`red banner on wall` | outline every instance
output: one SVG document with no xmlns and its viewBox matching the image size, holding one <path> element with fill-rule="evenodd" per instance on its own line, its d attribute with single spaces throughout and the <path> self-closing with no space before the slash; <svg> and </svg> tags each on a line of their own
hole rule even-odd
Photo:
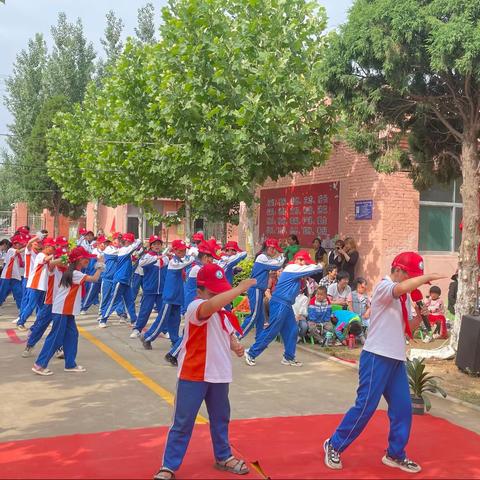
<svg viewBox="0 0 480 480">
<path fill-rule="evenodd" d="M 309 246 L 315 237 L 321 238 L 322 240 L 332 238 L 338 233 L 339 205 L 339 181 L 319 184 L 260 190 L 260 216 L 259 227 L 261 240 L 270 237 L 281 239 L 291 234 L 297 234 L 301 245 Z"/>
</svg>

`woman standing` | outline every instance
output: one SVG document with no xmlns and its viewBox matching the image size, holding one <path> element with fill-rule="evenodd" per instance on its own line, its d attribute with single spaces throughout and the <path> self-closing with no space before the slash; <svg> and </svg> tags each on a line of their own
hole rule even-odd
<svg viewBox="0 0 480 480">
<path fill-rule="evenodd" d="M 342 249 L 343 250 L 345 246 L 344 240 L 338 239 L 335 243 L 335 248 L 331 251 L 330 252 L 328 256 L 328 265 L 334 265 L 337 267 L 337 271 L 341 271 L 342 269 L 343 262 L 344 258 L 341 253 Z"/>
<path fill-rule="evenodd" d="M 359 258 L 359 254 L 357 250 L 357 246 L 355 240 L 351 237 L 346 237 L 344 243 L 345 243 L 344 248 L 340 249 L 339 252 L 342 257 L 342 261 L 341 270 L 346 271 L 349 275 L 349 284 L 352 288 L 355 277 L 355 267 L 357 263 Z"/>
<path fill-rule="evenodd" d="M 284 255 L 287 263 L 293 260 L 294 255 L 300 250 L 299 241 L 297 235 L 293 234 L 292 234 L 287 237 L 287 245 L 283 250 Z"/>
</svg>

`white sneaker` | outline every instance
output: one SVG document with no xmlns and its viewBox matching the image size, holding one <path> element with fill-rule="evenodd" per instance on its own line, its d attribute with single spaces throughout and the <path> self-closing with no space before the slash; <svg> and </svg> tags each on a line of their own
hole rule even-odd
<svg viewBox="0 0 480 480">
<path fill-rule="evenodd" d="M 88 313 L 84 310 L 81 310 L 80 313 L 80 315 L 85 315 Z"/>
<path fill-rule="evenodd" d="M 343 468 L 340 456 L 340 453 L 333 449 L 329 439 L 325 440 L 323 447 L 325 455 L 324 456 L 324 462 L 327 467 L 333 469 L 341 469 Z"/>
<path fill-rule="evenodd" d="M 107 323 L 103 322 L 99 322 L 98 324 L 98 328 L 107 328 Z"/>
<path fill-rule="evenodd" d="M 26 346 L 24 351 L 23 351 L 21 356 L 24 358 L 27 358 L 31 356 L 33 352 L 33 347 Z"/>
<path fill-rule="evenodd" d="M 423 343 L 429 343 L 433 341 L 433 337 L 430 335 L 426 335 L 423 340 Z"/>
<path fill-rule="evenodd" d="M 256 366 L 256 363 L 254 358 L 249 355 L 248 350 L 245 350 L 244 355 L 246 364 L 249 366 Z"/>
<path fill-rule="evenodd" d="M 11 323 L 16 324 L 19 320 L 21 318 L 17 317 L 16 319 L 11 321 Z"/>
<path fill-rule="evenodd" d="M 159 334 L 159 337 L 166 339 L 170 339 L 169 333 L 168 332 L 164 333 L 163 332 Z"/>
<path fill-rule="evenodd" d="M 288 360 L 284 357 L 283 356 L 281 363 L 283 365 L 299 367 L 303 367 L 303 363 L 301 362 L 296 361 L 295 359 L 291 360 Z"/>
<path fill-rule="evenodd" d="M 128 317 L 120 317 L 118 323 L 122 325 L 130 324 L 129 319 L 128 321 Z"/>
<path fill-rule="evenodd" d="M 139 337 L 141 332 L 137 329 L 134 329 L 131 333 L 129 337 L 130 338 L 137 338 Z"/>
<path fill-rule="evenodd" d="M 64 372 L 82 373 L 87 371 L 86 368 L 80 365 L 75 366 L 77 367 L 71 368 L 64 368 Z"/>
<path fill-rule="evenodd" d="M 386 454 L 382 459 L 382 463 L 390 467 L 402 469 L 400 470 L 411 473 L 417 473 L 422 470 L 420 465 L 413 461 L 407 458 L 401 460 L 395 459 Z"/>
</svg>

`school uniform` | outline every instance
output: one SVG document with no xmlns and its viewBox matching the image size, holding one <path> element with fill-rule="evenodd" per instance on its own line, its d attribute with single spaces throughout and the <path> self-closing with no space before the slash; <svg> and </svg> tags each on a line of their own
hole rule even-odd
<svg viewBox="0 0 480 480">
<path fill-rule="evenodd" d="M 283 255 L 275 258 L 268 257 L 267 255 L 262 253 L 256 259 L 252 269 L 251 278 L 255 278 L 258 282 L 255 286 L 250 288 L 247 292 L 251 313 L 246 317 L 242 325 L 243 334 L 241 338 L 245 337 L 255 325 L 256 331 L 255 338 L 258 339 L 260 334 L 263 330 L 265 321 L 264 304 L 264 295 L 268 285 L 268 279 L 270 271 L 274 271 L 279 270 L 283 266 L 285 259 Z"/>
<path fill-rule="evenodd" d="M 35 261 L 31 267 L 29 276 L 27 281 L 26 302 L 22 302 L 22 307 L 17 325 L 24 325 L 35 309 L 40 309 L 44 302 L 45 298 L 45 293 L 47 289 L 48 279 L 48 272 L 49 268 L 46 259 L 47 256 L 42 251 L 35 256 Z"/>
<path fill-rule="evenodd" d="M 133 253 L 141 244 L 141 240 L 137 240 L 129 246 L 118 248 L 116 267 L 112 282 L 113 284 L 113 289 L 110 301 L 105 313 L 102 316 L 100 323 L 106 323 L 109 317 L 116 307 L 117 303 L 123 299 L 132 324 L 137 321 L 137 316 L 135 310 L 135 306 L 132 295 L 130 284 L 132 273 L 132 264 L 131 257 Z"/>
<path fill-rule="evenodd" d="M 47 367 L 50 360 L 57 350 L 63 346 L 65 358 L 65 369 L 76 368 L 76 357 L 78 345 L 78 331 L 75 320 L 75 316 L 79 314 L 81 309 L 82 287 L 84 285 L 86 274 L 76 270 L 73 273 L 73 282 L 71 286 L 67 287 L 60 285 L 60 282 L 54 284 L 52 312 L 52 329 L 47 337 L 35 364 L 43 368 Z"/>
<path fill-rule="evenodd" d="M 143 270 L 143 293 L 137 320 L 134 327 L 135 330 L 142 331 L 146 325 L 154 306 L 159 310 L 161 309 L 163 292 L 167 268 L 169 261 L 168 257 L 151 251 L 146 253 L 139 261 L 139 265 Z"/>
<path fill-rule="evenodd" d="M 52 315 L 53 295 L 55 287 L 55 283 L 59 283 L 64 272 L 56 267 L 52 270 L 48 270 L 47 288 L 43 305 L 39 308 L 36 319 L 32 326 L 30 328 L 30 334 L 27 341 L 27 348 L 33 348 L 42 337 L 52 320 Z"/>
<path fill-rule="evenodd" d="M 405 364 L 406 359 L 405 332 L 409 332 L 409 322 L 411 315 L 411 308 L 408 298 L 402 308 L 402 300 L 394 297 L 395 284 L 388 275 L 375 288 L 371 302 L 371 312 L 369 333 L 360 357 L 359 370 L 359 384 L 355 406 L 348 411 L 330 440 L 331 446 L 339 453 L 343 452 L 361 433 L 374 413 L 382 396 L 387 400 L 390 423 L 387 454 L 394 459 L 402 460 L 406 458 L 405 448 L 409 438 L 412 420 L 412 409 L 408 381 Z"/>
<path fill-rule="evenodd" d="M 36 258 L 37 252 L 31 248 L 30 249 L 27 245 L 23 253 L 24 267 L 24 271 L 22 277 L 22 293 L 23 291 L 22 300 L 22 304 L 20 310 L 21 312 L 25 308 L 28 302 L 29 298 L 29 292 L 27 289 L 27 282 L 34 263 Z"/>
<path fill-rule="evenodd" d="M 270 321 L 268 327 L 259 334 L 254 343 L 248 350 L 248 355 L 254 359 L 260 355 L 276 337 L 280 333 L 285 347 L 284 358 L 287 360 L 295 360 L 297 337 L 298 331 L 294 312 L 292 307 L 299 292 L 302 278 L 319 273 L 323 270 L 321 266 L 313 265 L 306 265 L 288 264 L 281 274 L 270 301 Z"/>
<path fill-rule="evenodd" d="M 142 267 L 137 260 L 133 266 L 135 268 L 132 277 L 131 284 L 131 288 L 133 300 L 135 302 L 141 287 L 143 289 L 144 276 L 144 272 Z"/>
<path fill-rule="evenodd" d="M 98 282 L 90 282 L 86 284 L 85 289 L 85 294 L 82 298 L 82 304 L 81 311 L 87 311 L 93 305 L 99 305 L 99 296 L 101 288 L 101 277 Z M 89 259 L 89 264 L 83 273 L 85 273 L 88 275 L 94 275 L 95 271 L 95 265 L 97 262 L 97 258 Z M 99 249 L 93 248 L 91 252 L 88 252 L 98 256 L 102 253 Z"/>
<path fill-rule="evenodd" d="M 206 300 L 196 299 L 189 306 L 186 313 L 184 337 L 178 359 L 178 380 L 173 424 L 168 432 L 162 466 L 174 471 L 178 470 L 182 463 L 191 437 L 196 417 L 201 405 L 205 401 L 209 417 L 209 421 L 215 459 L 220 462 L 229 459 L 232 455 L 228 437 L 228 427 L 230 418 L 229 385 L 232 381 L 232 368 L 230 348 L 230 335 L 235 331 L 228 319 L 220 312 L 204 320 L 198 318 L 198 308 Z"/>
<path fill-rule="evenodd" d="M 179 329 L 181 318 L 181 308 L 184 302 L 184 283 L 183 279 L 184 269 L 195 261 L 194 257 L 185 256 L 183 259 L 174 255 L 168 264 L 163 293 L 163 302 L 156 319 L 144 336 L 144 340 L 148 342 L 154 341 L 158 336 L 164 326 L 167 325 L 170 338 L 172 345 L 176 343 L 179 337 Z"/>
<path fill-rule="evenodd" d="M 21 253 L 16 250 L 12 247 L 6 252 L 4 267 L 1 274 L 0 281 L 0 306 L 4 303 L 9 294 L 12 293 L 18 310 L 20 310 L 23 296 L 22 285 L 22 278 L 24 263 Z"/>
<path fill-rule="evenodd" d="M 100 284 L 100 297 L 101 299 L 99 311 L 99 320 L 105 317 L 108 308 L 112 299 L 113 287 L 113 278 L 115 273 L 118 256 L 118 248 L 112 245 L 108 245 L 105 249 L 102 253 L 103 253 L 105 265 L 105 269 L 102 273 L 101 278 L 102 280 Z M 114 307 L 117 314 L 121 316 L 126 316 L 125 308 L 123 299 L 119 299 Z"/>
<path fill-rule="evenodd" d="M 216 263 L 223 268 L 227 280 L 232 286 L 234 278 L 234 270 L 237 265 L 243 260 L 247 257 L 247 252 L 238 252 L 237 254 L 230 256 L 224 256 Z"/>
</svg>

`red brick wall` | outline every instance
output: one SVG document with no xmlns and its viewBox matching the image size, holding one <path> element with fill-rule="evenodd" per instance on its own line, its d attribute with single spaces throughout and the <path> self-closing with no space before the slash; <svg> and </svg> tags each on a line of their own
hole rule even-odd
<svg viewBox="0 0 480 480">
<path fill-rule="evenodd" d="M 307 175 L 296 174 L 282 179 L 277 182 L 267 181 L 262 188 L 272 188 L 340 181 L 339 222 L 338 234 L 341 238 L 352 236 L 357 241 L 360 258 L 356 273 L 369 279 L 371 285 L 377 282 L 388 270 L 389 263 L 395 254 L 402 250 L 409 249 L 415 250 L 418 246 L 419 194 L 414 188 L 406 173 L 396 173 L 391 175 L 381 174 L 374 169 L 366 156 L 358 154 L 342 143 L 335 143 L 331 154 L 324 166 L 315 168 Z M 373 200 L 373 213 L 372 220 L 355 220 L 355 200 Z M 245 226 L 243 218 L 240 232 L 242 240 Z"/>
</svg>

